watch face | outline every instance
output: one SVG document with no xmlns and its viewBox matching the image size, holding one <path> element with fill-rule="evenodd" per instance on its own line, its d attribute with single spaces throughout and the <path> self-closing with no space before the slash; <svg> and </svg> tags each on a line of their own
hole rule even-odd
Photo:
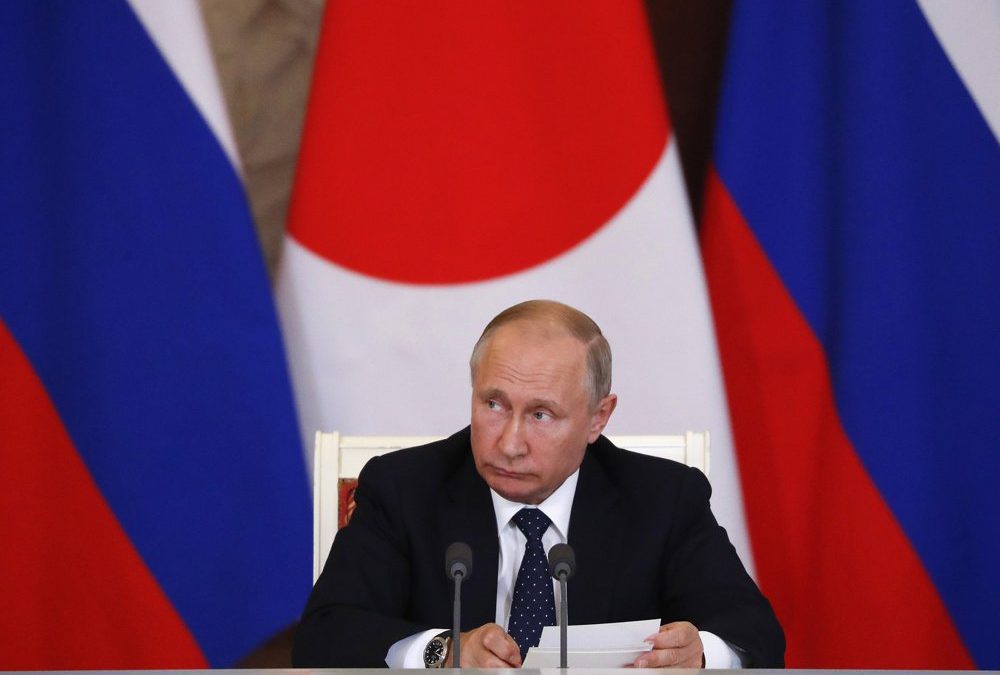
<svg viewBox="0 0 1000 675">
<path fill-rule="evenodd" d="M 445 644 L 443 640 L 439 638 L 435 638 L 430 641 L 425 649 L 424 656 L 424 661 L 426 666 L 433 667 L 440 665 L 444 658 Z"/>
</svg>

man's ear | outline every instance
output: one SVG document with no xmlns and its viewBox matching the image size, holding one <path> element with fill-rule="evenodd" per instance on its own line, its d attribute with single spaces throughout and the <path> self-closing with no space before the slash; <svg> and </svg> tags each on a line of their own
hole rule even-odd
<svg viewBox="0 0 1000 675">
<path fill-rule="evenodd" d="M 604 397 L 600 402 L 592 414 L 590 432 L 588 438 L 588 443 L 592 443 L 600 436 L 607 424 L 617 404 L 617 395 L 612 393 Z"/>
</svg>

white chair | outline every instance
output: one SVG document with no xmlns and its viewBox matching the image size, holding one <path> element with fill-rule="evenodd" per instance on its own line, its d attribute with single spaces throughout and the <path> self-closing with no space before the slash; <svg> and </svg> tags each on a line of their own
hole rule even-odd
<svg viewBox="0 0 1000 675">
<path fill-rule="evenodd" d="M 315 437 L 314 462 L 314 583 L 322 571 L 337 531 L 347 520 L 353 508 L 353 489 L 362 468 L 370 458 L 404 448 L 417 446 L 439 440 L 443 437 L 389 437 L 343 436 L 337 432 L 317 431 Z M 608 437 L 616 446 L 633 451 L 674 460 L 699 469 L 707 476 L 710 468 L 709 445 L 709 432 L 688 432 L 682 435 L 615 436 Z"/>
</svg>

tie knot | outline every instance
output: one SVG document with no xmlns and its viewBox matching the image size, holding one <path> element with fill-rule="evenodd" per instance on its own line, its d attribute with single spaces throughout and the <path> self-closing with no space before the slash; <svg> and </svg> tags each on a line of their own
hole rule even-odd
<svg viewBox="0 0 1000 675">
<path fill-rule="evenodd" d="M 513 518 L 517 526 L 525 536 L 529 542 L 541 541 L 542 536 L 549 526 L 551 522 L 549 518 L 539 509 L 535 508 L 522 508 Z"/>
</svg>

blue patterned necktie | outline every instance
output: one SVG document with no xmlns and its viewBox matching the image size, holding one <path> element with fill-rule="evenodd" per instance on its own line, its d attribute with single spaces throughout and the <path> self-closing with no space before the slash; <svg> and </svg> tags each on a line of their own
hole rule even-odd
<svg viewBox="0 0 1000 675">
<path fill-rule="evenodd" d="M 530 647 L 537 646 L 544 626 L 555 625 L 555 611 L 553 587 L 541 538 L 551 522 L 543 512 L 536 508 L 523 508 L 512 518 L 527 540 L 526 548 L 515 584 L 510 614 L 508 632 L 519 646 L 522 660 Z"/>
</svg>

